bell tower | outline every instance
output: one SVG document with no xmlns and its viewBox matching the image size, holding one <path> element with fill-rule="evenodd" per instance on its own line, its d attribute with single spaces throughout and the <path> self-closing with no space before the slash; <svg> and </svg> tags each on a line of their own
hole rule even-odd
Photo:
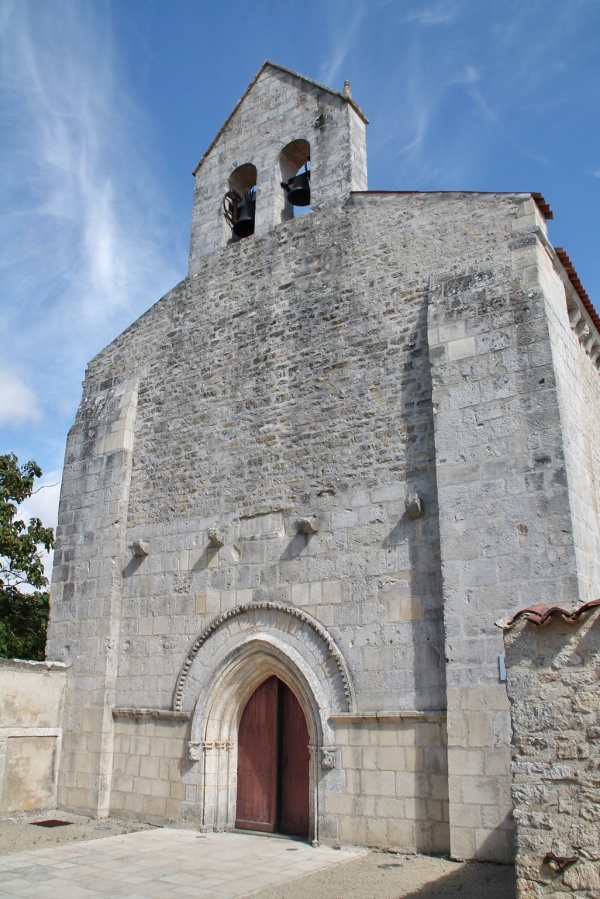
<svg viewBox="0 0 600 899">
<path fill-rule="evenodd" d="M 351 191 L 367 190 L 367 174 L 365 128 L 368 119 L 353 100 L 347 81 L 343 92 L 335 91 L 274 63 L 265 62 L 195 169 L 195 185 L 189 267 L 190 276 L 198 272 L 199 259 L 233 242 L 263 235 L 279 224 L 293 218 L 296 209 L 310 205 L 314 210 L 343 201 Z"/>
</svg>

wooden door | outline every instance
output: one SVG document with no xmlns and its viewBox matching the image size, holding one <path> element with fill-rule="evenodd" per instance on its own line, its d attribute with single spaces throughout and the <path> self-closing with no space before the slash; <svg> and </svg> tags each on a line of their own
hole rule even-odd
<svg viewBox="0 0 600 899">
<path fill-rule="evenodd" d="M 260 685 L 247 703 L 241 718 L 238 734 L 238 774 L 236 828 L 268 832 L 278 832 L 300 836 L 308 836 L 309 824 L 309 737 L 305 716 L 295 694 L 282 682 L 273 676 Z"/>
<path fill-rule="evenodd" d="M 241 718 L 238 735 L 238 772 L 236 828 L 272 832 L 276 829 L 277 817 L 278 696 L 278 678 L 271 677 L 260 685 L 248 701 Z"/>
<path fill-rule="evenodd" d="M 280 694 L 280 712 L 281 718 L 279 768 L 280 772 L 280 795 L 278 830 L 286 834 L 308 837 L 309 828 L 309 738 L 306 720 L 302 709 L 295 695 L 285 684 L 281 683 Z"/>
</svg>

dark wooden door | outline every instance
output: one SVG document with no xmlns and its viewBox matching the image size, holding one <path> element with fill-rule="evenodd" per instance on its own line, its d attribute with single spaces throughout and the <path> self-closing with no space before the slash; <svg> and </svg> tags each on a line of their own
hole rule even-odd
<svg viewBox="0 0 600 899">
<path fill-rule="evenodd" d="M 259 686 L 248 702 L 241 718 L 238 735 L 238 775 L 236 827 L 242 829 L 287 833 L 291 835 L 308 836 L 309 822 L 309 768 L 308 729 L 303 711 L 293 692 L 274 675 Z"/>
<path fill-rule="evenodd" d="M 238 772 L 236 828 L 272 832 L 276 830 L 277 816 L 278 695 L 278 678 L 271 677 L 260 685 L 248 701 L 241 718 L 238 735 Z"/>
<path fill-rule="evenodd" d="M 278 831 L 287 834 L 308 837 L 309 823 L 309 738 L 306 720 L 302 709 L 295 695 L 283 682 L 280 691 L 280 705 L 281 717 L 279 769 L 280 773 L 280 797 Z"/>
</svg>

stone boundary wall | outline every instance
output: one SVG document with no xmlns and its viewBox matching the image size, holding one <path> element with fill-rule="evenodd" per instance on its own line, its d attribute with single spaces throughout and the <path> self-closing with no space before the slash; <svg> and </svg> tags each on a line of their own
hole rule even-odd
<svg viewBox="0 0 600 899">
<path fill-rule="evenodd" d="M 600 896 L 600 804 L 597 797 L 600 784 L 600 705 L 598 701 L 598 684 L 600 673 L 600 608 L 581 616 L 576 623 L 567 623 L 558 609 L 541 628 L 523 618 L 504 634 L 512 728 L 512 792 L 517 833 L 517 894 L 520 899 L 572 896 L 581 899 Z"/>
<path fill-rule="evenodd" d="M 32 662 L 16 660 L 0 660 L 0 793 L 0 812 L 4 813 L 53 807 L 56 803 L 56 787 L 62 737 L 62 722 L 63 700 L 66 675 L 66 664 L 54 662 Z"/>
</svg>

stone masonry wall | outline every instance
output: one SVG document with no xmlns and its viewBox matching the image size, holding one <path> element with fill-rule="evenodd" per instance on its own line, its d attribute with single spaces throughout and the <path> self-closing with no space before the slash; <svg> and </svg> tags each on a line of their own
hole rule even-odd
<svg viewBox="0 0 600 899">
<path fill-rule="evenodd" d="M 378 721 L 360 720 L 344 722 L 336 725 L 336 740 L 341 752 L 341 765 L 346 774 L 343 790 L 338 792 L 331 791 L 325 798 L 326 813 L 339 821 L 338 837 L 341 843 L 374 846 L 425 852 L 447 852 L 449 845 L 448 820 L 448 786 L 446 752 L 445 717 L 439 713 L 418 721 L 392 716 Z"/>
<path fill-rule="evenodd" d="M 65 802 L 78 807 L 105 807 L 111 784 L 111 707 L 169 709 L 187 651 L 214 616 L 247 602 L 273 602 L 304 610 L 328 630 L 350 668 L 355 713 L 439 711 L 446 706 L 444 659 L 450 653 L 452 738 L 454 771 L 450 805 L 456 803 L 454 854 L 506 860 L 509 852 L 505 819 L 511 805 L 501 777 L 508 766 L 506 701 L 492 676 L 499 649 L 487 630 L 523 572 L 487 580 L 498 560 L 484 558 L 497 541 L 507 565 L 524 532 L 544 495 L 521 469 L 512 481 L 507 467 L 515 447 L 504 442 L 513 421 L 523 442 L 516 457 L 534 466 L 520 410 L 544 401 L 535 372 L 535 346 L 548 340 L 536 297 L 529 303 L 521 271 L 512 272 L 514 232 L 533 211 L 528 195 L 355 195 L 197 260 L 197 272 L 167 295 L 89 365 L 81 409 L 68 446 L 48 654 L 64 660 L 78 647 L 70 689 L 70 753 L 64 771 Z M 478 460 L 450 456 L 450 445 L 439 444 L 436 470 L 429 356 L 439 367 L 443 320 L 427 329 L 427 304 L 440 311 L 430 273 L 471 323 L 485 322 L 487 330 L 459 334 L 448 361 L 462 383 L 446 434 L 464 424 L 465 444 L 487 431 Z M 465 563 L 447 553 L 447 604 L 444 612 L 440 575 L 437 478 L 444 491 L 442 525 L 458 510 L 479 509 L 479 525 L 498 485 L 508 484 L 502 512 L 516 527 L 504 544 L 496 527 L 487 528 L 482 561 L 465 560 L 480 580 L 459 600 L 450 575 Z M 403 829 L 410 848 L 442 848 L 444 791 L 416 775 L 406 797 L 409 753 L 398 747 L 394 798 L 431 807 L 433 826 Z M 348 814 L 329 806 L 321 825 L 328 840 L 350 839 Z M 467 477 L 480 464 L 484 494 L 472 496 L 444 474 L 445 461 Z M 344 765 L 336 772 L 334 793 L 355 795 L 356 769 Z M 424 516 L 415 520 L 406 513 L 405 498 L 416 491 L 423 498 Z M 386 846 L 396 825 L 390 816 L 372 844 Z M 489 309 L 478 318 L 478 283 L 488 290 Z M 493 410 L 494 390 L 509 414 L 500 422 Z M 316 534 L 298 533 L 298 520 L 314 519 Z M 366 824 L 355 814 L 355 841 L 364 839 Z M 561 565 L 545 582 L 552 591 L 564 573 Z M 135 540 L 147 543 L 148 556 L 134 555 Z M 386 781 L 388 770 L 376 754 L 372 761 Z M 383 794 L 362 783 L 376 806 Z M 480 360 L 465 360 L 478 341 Z M 470 618 L 464 602 L 478 595 Z M 532 548 L 536 569 L 546 561 Z M 488 366 L 479 385 L 478 365 Z M 93 758 L 93 772 L 80 771 Z M 492 774 L 500 786 L 489 792 Z M 438 398 L 438 415 L 447 414 Z"/>
<path fill-rule="evenodd" d="M 596 598 L 600 581 L 600 447 L 598 439 L 600 432 L 600 374 L 585 348 L 586 340 L 580 338 L 571 325 L 565 294 L 567 288 L 549 252 L 541 246 L 538 250 L 540 274 L 544 284 L 552 349 L 552 358 L 556 381 L 564 443 L 565 462 L 569 494 L 569 502 L 577 556 L 578 595 L 582 602 Z"/>
<path fill-rule="evenodd" d="M 186 723 L 155 720 L 144 718 L 118 717 L 115 722 L 113 773 L 110 810 L 113 814 L 159 823 L 168 820 L 174 821 L 181 818 L 181 805 L 185 795 L 185 786 L 182 780 L 182 769 L 187 763 L 182 753 L 187 730 Z"/>
<path fill-rule="evenodd" d="M 512 744 L 512 792 L 518 840 L 517 859 L 518 899 L 540 899 L 571 896 L 575 899 L 592 899 L 600 894 L 600 806 L 598 802 L 600 723 L 598 692 L 600 665 L 600 611 L 596 610 L 576 624 L 568 624 L 558 616 L 541 629 L 522 620 L 504 634 L 513 733 Z"/>
<path fill-rule="evenodd" d="M 508 862 L 513 854 L 508 767 L 509 716 L 504 686 L 499 679 L 498 658 L 504 648 L 492 622 L 517 604 L 568 602 L 577 597 L 577 573 L 573 526 L 570 518 L 564 448 L 546 305 L 546 285 L 540 273 L 538 231 L 543 226 L 532 200 L 513 221 L 513 235 L 505 265 L 472 272 L 467 266 L 460 275 L 433 277 L 430 291 L 429 322 L 443 582 L 444 586 L 447 671 L 449 792 L 452 854 L 461 858 L 489 854 Z"/>
</svg>

